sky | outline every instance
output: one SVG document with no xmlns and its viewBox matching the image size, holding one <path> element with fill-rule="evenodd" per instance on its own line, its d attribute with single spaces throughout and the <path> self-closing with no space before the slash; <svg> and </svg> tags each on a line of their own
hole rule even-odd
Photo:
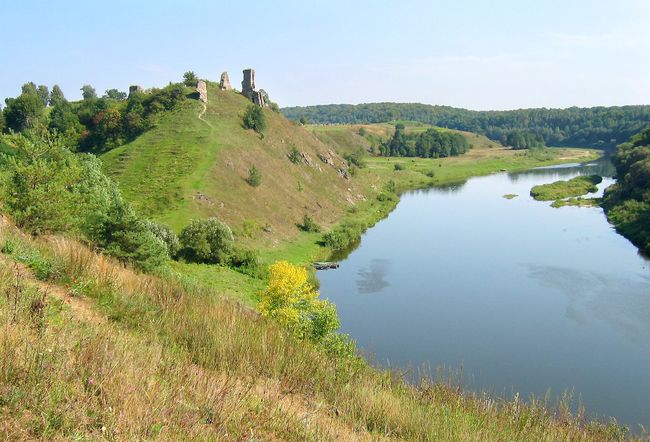
<svg viewBox="0 0 650 442">
<path fill-rule="evenodd" d="M 81 85 L 92 84 L 100 94 L 111 87 L 126 91 L 131 83 L 156 88 L 180 80 L 184 71 L 193 70 L 201 78 L 218 81 L 221 72 L 228 71 L 233 87 L 240 87 L 243 68 L 255 68 L 257 88 L 265 89 L 281 107 L 330 103 L 411 102 L 456 106 L 476 110 L 638 104 L 650 104 L 650 0 L 382 0 L 222 1 L 120 0 L 102 1 L 0 0 L 0 100 L 20 94 L 20 86 L 27 81 L 49 85 L 59 84 L 68 99 L 79 99 Z"/>
</svg>

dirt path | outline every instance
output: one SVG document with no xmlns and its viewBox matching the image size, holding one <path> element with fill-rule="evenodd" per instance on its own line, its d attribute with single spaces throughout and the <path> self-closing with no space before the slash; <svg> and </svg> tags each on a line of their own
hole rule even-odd
<svg viewBox="0 0 650 442">
<path fill-rule="evenodd" d="M 203 116 L 207 110 L 207 106 L 204 102 L 201 103 L 203 107 L 199 114 L 198 115 L 198 119 L 202 121 L 208 125 L 211 129 L 215 129 L 214 128 L 211 123 L 204 119 Z"/>
<path fill-rule="evenodd" d="M 24 264 L 15 262 L 4 256 L 0 256 L 0 259 L 8 263 L 13 267 L 16 274 L 30 285 L 37 287 L 39 291 L 49 297 L 58 299 L 68 305 L 74 317 L 80 321 L 92 324 L 101 324 L 107 322 L 107 318 L 96 310 L 93 306 L 93 302 L 86 298 L 72 295 L 66 288 L 43 281 L 37 280 L 29 269 Z"/>
</svg>

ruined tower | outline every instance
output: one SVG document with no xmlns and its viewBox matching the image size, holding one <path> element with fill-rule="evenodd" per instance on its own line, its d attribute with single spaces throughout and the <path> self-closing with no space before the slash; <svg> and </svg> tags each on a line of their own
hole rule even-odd
<svg viewBox="0 0 650 442">
<path fill-rule="evenodd" d="M 242 94 L 248 98 L 254 103 L 259 106 L 264 107 L 265 103 L 263 95 L 259 92 L 255 90 L 255 71 L 252 69 L 244 69 L 243 72 L 242 90 Z"/>
<path fill-rule="evenodd" d="M 230 85 L 229 77 L 227 72 L 223 72 L 221 75 L 220 80 L 220 89 L 225 91 L 226 90 L 231 90 L 232 88 L 231 83 Z"/>
<path fill-rule="evenodd" d="M 141 86 L 137 85 L 131 85 L 129 88 L 129 96 L 130 96 L 134 93 L 141 93 L 143 92 L 143 88 Z"/>
<path fill-rule="evenodd" d="M 197 84 L 196 89 L 199 94 L 199 100 L 205 103 L 207 103 L 208 100 L 207 95 L 207 85 L 205 81 L 203 80 L 198 80 Z"/>
</svg>

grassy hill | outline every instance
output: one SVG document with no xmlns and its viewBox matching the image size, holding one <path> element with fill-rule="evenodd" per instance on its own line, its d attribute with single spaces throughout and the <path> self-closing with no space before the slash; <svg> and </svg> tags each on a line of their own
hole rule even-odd
<svg viewBox="0 0 650 442">
<path fill-rule="evenodd" d="M 268 245 L 296 235 L 296 225 L 308 213 L 321 225 L 329 226 L 336 222 L 342 212 L 365 197 L 363 191 L 355 182 L 343 178 L 338 170 L 347 168 L 344 160 L 307 130 L 268 109 L 264 109 L 268 127 L 263 137 L 242 127 L 242 116 L 250 102 L 235 91 L 222 91 L 212 82 L 208 88 L 208 104 L 203 114 L 203 103 L 190 99 L 179 109 L 163 116 L 156 127 L 130 143 L 106 153 L 102 158 L 107 172 L 119 182 L 124 194 L 141 213 L 166 223 L 179 231 L 190 219 L 216 216 L 225 221 L 236 231 L 245 226 L 261 235 L 256 243 Z M 245 180 L 252 165 L 262 172 L 262 185 L 253 188 Z M 305 154 L 309 163 L 293 164 L 287 156 L 293 147 Z M 323 162 L 318 155 L 331 158 L 332 166 Z"/>
</svg>

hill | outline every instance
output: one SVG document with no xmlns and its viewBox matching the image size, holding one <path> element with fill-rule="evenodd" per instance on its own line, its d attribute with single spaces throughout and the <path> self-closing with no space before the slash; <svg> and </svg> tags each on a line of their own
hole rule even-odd
<svg viewBox="0 0 650 442">
<path fill-rule="evenodd" d="M 306 119 L 309 123 L 322 124 L 358 124 L 390 122 L 397 120 L 411 120 L 433 125 L 483 134 L 494 140 L 506 143 L 507 137 L 510 133 L 522 130 L 544 137 L 545 145 L 571 147 L 579 146 L 612 149 L 650 124 L 650 106 L 631 106 L 555 109 L 526 109 L 503 111 L 476 111 L 446 106 L 438 106 L 413 103 L 368 103 L 356 105 L 338 104 L 283 108 L 282 112 L 292 120 Z"/>
<path fill-rule="evenodd" d="M 268 125 L 263 136 L 242 127 L 242 116 L 251 102 L 235 91 L 221 91 L 216 84 L 209 83 L 207 110 L 198 100 L 188 100 L 178 109 L 163 116 L 155 127 L 133 141 L 102 155 L 107 173 L 119 182 L 126 198 L 144 215 L 160 220 L 179 230 L 191 219 L 215 216 L 225 221 L 235 230 L 245 225 L 273 232 L 273 241 L 287 239 L 295 233 L 295 224 L 302 220 L 304 214 L 309 214 L 324 226 L 332 225 L 347 208 L 365 198 L 363 190 L 347 176 L 347 166 L 344 160 L 307 130 L 268 109 L 263 109 Z M 262 179 L 260 187 L 250 186 L 245 180 L 252 165 L 261 172 Z M 288 155 L 295 147 L 300 153 L 299 165 L 291 162 Z"/>
</svg>

